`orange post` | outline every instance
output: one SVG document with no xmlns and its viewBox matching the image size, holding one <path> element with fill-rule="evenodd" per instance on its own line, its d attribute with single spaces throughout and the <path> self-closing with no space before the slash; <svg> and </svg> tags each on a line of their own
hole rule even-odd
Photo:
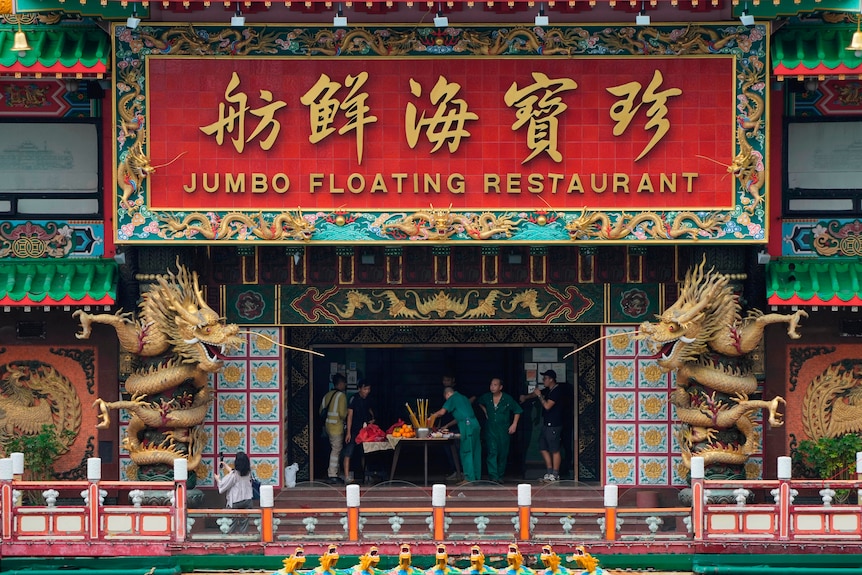
<svg viewBox="0 0 862 575">
<path fill-rule="evenodd" d="M 355 542 L 359 540 L 359 518 L 360 496 L 360 490 L 359 485 L 347 485 L 346 492 L 347 515 L 348 533 L 348 539 Z"/>
<path fill-rule="evenodd" d="M 445 540 L 445 518 L 446 496 L 446 486 L 443 484 L 434 484 L 432 487 L 432 510 L 433 532 L 433 539 L 438 542 Z"/>
<path fill-rule="evenodd" d="M 531 490 L 532 486 L 529 484 L 519 484 L 517 493 L 518 501 L 519 535 L 519 540 L 524 541 L 528 541 L 531 536 Z"/>
<path fill-rule="evenodd" d="M 604 485 L 605 524 L 605 539 L 613 542 L 616 538 L 616 509 L 618 505 L 618 486 L 613 484 Z"/>
</svg>

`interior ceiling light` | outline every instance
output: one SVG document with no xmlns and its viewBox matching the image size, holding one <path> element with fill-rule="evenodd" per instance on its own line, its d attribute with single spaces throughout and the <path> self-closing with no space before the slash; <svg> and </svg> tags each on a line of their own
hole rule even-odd
<svg viewBox="0 0 862 575">
<path fill-rule="evenodd" d="M 342 6 L 339 2 L 335 17 L 333 19 L 333 26 L 338 27 L 347 27 L 348 23 L 347 17 L 344 16 Z"/>
<path fill-rule="evenodd" d="M 435 27 L 440 28 L 444 28 L 449 26 L 449 22 L 448 17 L 444 16 L 442 12 L 442 4 L 438 4 L 438 10 L 436 15 L 434 18 L 434 23 Z"/>
<path fill-rule="evenodd" d="M 231 18 L 231 27 L 243 27 L 245 24 L 245 18 L 242 14 L 239 2 L 237 5 L 235 13 Z"/>
<path fill-rule="evenodd" d="M 141 19 L 137 17 L 136 6 L 133 6 L 132 14 L 127 18 L 127 28 L 132 29 L 136 29 L 139 25 L 141 23 Z"/>
<path fill-rule="evenodd" d="M 545 14 L 544 3 L 540 3 L 539 8 L 539 12 L 535 19 L 535 25 L 543 27 L 549 25 L 549 18 Z"/>
<path fill-rule="evenodd" d="M 650 25 L 651 21 L 650 16 L 646 14 L 645 9 L 645 3 L 646 2 L 642 1 L 641 9 L 636 18 L 636 25 L 641 26 L 646 26 Z"/>
</svg>

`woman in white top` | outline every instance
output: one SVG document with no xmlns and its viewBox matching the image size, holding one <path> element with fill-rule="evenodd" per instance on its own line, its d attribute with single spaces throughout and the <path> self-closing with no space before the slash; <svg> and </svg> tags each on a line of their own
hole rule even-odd
<svg viewBox="0 0 862 575">
<path fill-rule="evenodd" d="M 238 452 L 235 457 L 233 469 L 222 460 L 221 469 L 227 472 L 225 476 L 215 475 L 220 495 L 226 493 L 226 506 L 231 509 L 248 509 L 252 507 L 253 494 L 250 461 L 247 455 L 243 452 Z M 229 532 L 246 532 L 248 525 L 248 517 L 244 515 L 235 519 Z"/>
</svg>

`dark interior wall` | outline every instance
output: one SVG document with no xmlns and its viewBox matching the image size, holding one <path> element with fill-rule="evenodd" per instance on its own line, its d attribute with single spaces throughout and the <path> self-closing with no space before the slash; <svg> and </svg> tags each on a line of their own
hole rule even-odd
<svg viewBox="0 0 862 575">
<path fill-rule="evenodd" d="M 502 377 L 506 392 L 517 395 L 523 382 L 524 349 L 519 347 L 450 347 L 446 348 L 425 347 L 421 348 L 366 348 L 361 351 L 364 358 L 359 361 L 359 378 L 372 382 L 372 393 L 380 411 L 379 418 L 387 425 L 400 417 L 406 421 L 408 417 L 405 402 L 415 408 L 416 399 L 429 399 L 429 407 L 433 410 L 442 406 L 442 376 L 449 374 L 455 376 L 458 389 L 468 397 L 477 396 L 488 390 L 491 377 Z M 314 385 L 314 396 L 318 402 L 329 387 L 330 362 L 345 363 L 356 357 L 355 350 L 341 349 L 326 349 L 326 358 L 316 358 L 313 369 Z M 364 361 L 364 371 L 360 366 Z"/>
</svg>

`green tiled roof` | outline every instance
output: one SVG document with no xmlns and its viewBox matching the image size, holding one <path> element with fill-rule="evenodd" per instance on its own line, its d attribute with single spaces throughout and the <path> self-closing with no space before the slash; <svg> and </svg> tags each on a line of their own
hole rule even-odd
<svg viewBox="0 0 862 575">
<path fill-rule="evenodd" d="M 845 49 L 850 43 L 857 26 L 845 24 L 813 24 L 811 25 L 787 25 L 776 31 L 772 38 L 772 51 L 773 73 L 779 76 L 810 76 L 847 74 L 852 75 L 862 74 L 862 57 L 854 51 Z"/>
<path fill-rule="evenodd" d="M 48 74 L 65 73 L 79 73 L 85 75 L 97 75 L 106 73 L 110 57 L 110 37 L 98 27 L 32 26 L 23 26 L 31 50 L 24 52 L 12 51 L 16 26 L 5 25 L 0 27 L 0 73 L 20 72 L 24 75 L 38 73 Z"/>
<path fill-rule="evenodd" d="M 5 260 L 0 262 L 0 305 L 10 306 L 41 305 L 112 305 L 116 299 L 117 275 L 117 264 L 112 260 L 75 260 L 41 261 Z"/>
<path fill-rule="evenodd" d="M 860 290 L 862 286 L 862 262 L 853 261 L 793 260 L 781 259 L 767 263 L 767 294 L 768 302 L 773 305 L 802 305 L 857 306 L 862 305 Z"/>
</svg>

